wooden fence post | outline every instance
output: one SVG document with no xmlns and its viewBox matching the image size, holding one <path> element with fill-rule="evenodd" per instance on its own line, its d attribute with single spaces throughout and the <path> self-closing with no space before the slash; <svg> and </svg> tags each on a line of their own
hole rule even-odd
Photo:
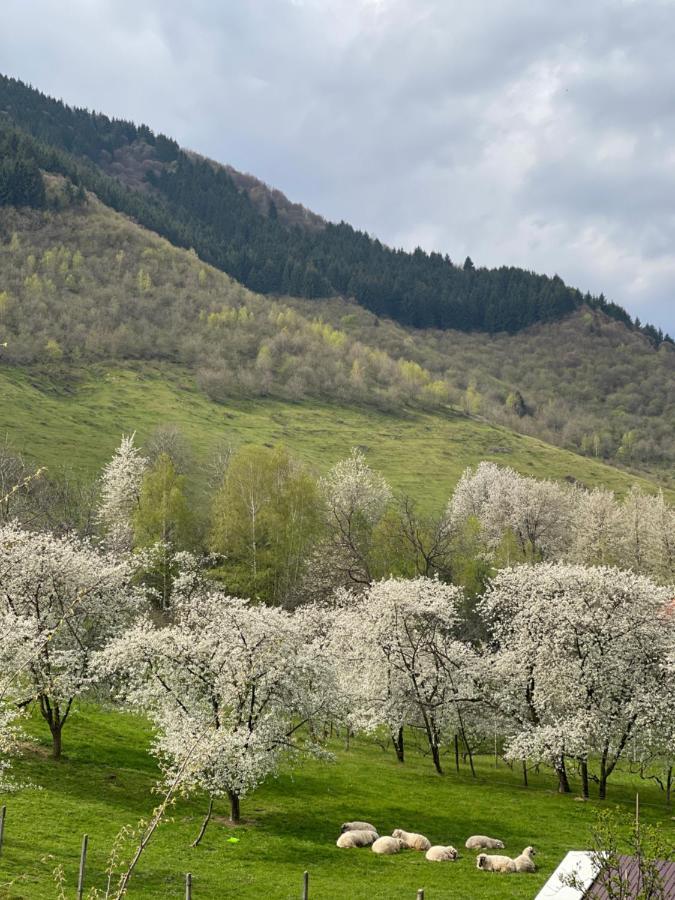
<svg viewBox="0 0 675 900">
<path fill-rule="evenodd" d="M 303 874 L 303 894 L 302 896 L 303 900 L 308 900 L 309 896 L 309 872 L 305 871 Z"/>
<path fill-rule="evenodd" d="M 88 844 L 88 835 L 84 833 L 82 842 L 79 868 L 77 892 L 77 900 L 83 900 L 84 892 L 84 884 L 86 860 Z"/>
<path fill-rule="evenodd" d="M 1 857 L 2 850 L 6 812 L 6 807 L 4 804 L 0 809 L 0 855 Z"/>
<path fill-rule="evenodd" d="M 185 877 L 185 900 L 192 900 L 192 877 L 191 873 L 187 873 Z"/>
</svg>

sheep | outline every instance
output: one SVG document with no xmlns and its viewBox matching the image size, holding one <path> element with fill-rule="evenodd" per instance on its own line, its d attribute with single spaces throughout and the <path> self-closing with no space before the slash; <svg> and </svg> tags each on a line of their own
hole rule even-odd
<svg viewBox="0 0 675 900">
<path fill-rule="evenodd" d="M 487 871 L 494 871 L 504 873 L 516 872 L 516 866 L 514 860 L 509 857 L 501 855 L 489 855 L 482 853 L 477 856 L 477 868 Z"/>
<path fill-rule="evenodd" d="M 371 848 L 372 852 L 383 855 L 392 855 L 397 853 L 406 848 L 406 844 L 401 840 L 394 837 L 384 836 L 379 838 L 372 844 Z"/>
<path fill-rule="evenodd" d="M 379 836 L 375 831 L 365 830 L 351 830 L 341 834 L 336 843 L 338 848 L 347 849 L 370 846 L 377 840 Z"/>
<path fill-rule="evenodd" d="M 484 835 L 475 835 L 468 838 L 465 843 L 465 847 L 470 850 L 485 849 L 504 849 L 504 843 L 500 840 L 488 837 Z"/>
<path fill-rule="evenodd" d="M 457 859 L 458 855 L 458 851 L 453 846 L 446 846 L 434 845 L 425 854 L 426 859 L 430 861 L 453 861 Z"/>
<path fill-rule="evenodd" d="M 423 835 L 415 833 L 409 833 L 401 829 L 395 829 L 392 833 L 392 837 L 399 839 L 404 842 L 407 848 L 423 852 L 429 850 L 431 846 L 431 842 Z"/>
<path fill-rule="evenodd" d="M 340 831 L 343 833 L 350 831 L 371 831 L 377 833 L 377 829 L 370 823 L 361 821 L 353 821 L 351 822 L 346 822 L 341 825 Z"/>
<path fill-rule="evenodd" d="M 536 872 L 536 866 L 532 858 L 536 854 L 536 850 L 532 847 L 528 845 L 519 856 L 514 859 L 514 863 L 516 867 L 516 872 Z"/>
</svg>

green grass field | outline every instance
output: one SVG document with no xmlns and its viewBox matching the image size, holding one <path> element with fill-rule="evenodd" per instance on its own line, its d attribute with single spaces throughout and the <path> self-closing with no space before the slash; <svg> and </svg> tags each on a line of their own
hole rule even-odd
<svg viewBox="0 0 675 900">
<path fill-rule="evenodd" d="M 429 759 L 413 749 L 403 767 L 373 741 L 357 740 L 347 750 L 335 743 L 335 762 L 311 761 L 282 772 L 242 802 L 243 824 L 235 829 L 228 824 L 226 804 L 219 806 L 199 848 L 191 848 L 207 804 L 204 797 L 178 801 L 169 820 L 155 834 L 131 882 L 129 898 L 183 898 L 185 872 L 192 872 L 194 900 L 222 898 L 300 898 L 303 870 L 310 871 L 310 900 L 414 900 L 418 888 L 425 887 L 427 900 L 504 900 L 533 897 L 568 849 L 584 849 L 597 802 L 582 803 L 556 794 L 550 773 L 533 774 L 528 790 L 502 762 L 496 771 L 491 758 L 478 758 L 478 779 L 473 782 L 466 768 L 457 776 L 449 755 L 447 776 L 434 775 Z M 52 900 L 57 894 L 52 872 L 59 863 L 65 868 L 68 896 L 75 896 L 81 834 L 90 834 L 87 886 L 104 886 L 108 854 L 118 829 L 149 815 L 158 800 L 152 789 L 158 773 L 146 750 L 150 737 L 148 726 L 132 715 L 84 706 L 64 730 L 64 759 L 57 763 L 48 758 L 47 729 L 37 718 L 29 724 L 33 740 L 14 769 L 19 779 L 41 785 L 43 790 L 26 789 L 0 798 L 7 806 L 5 845 L 0 860 L 0 896 L 17 900 Z M 389 858 L 376 857 L 368 849 L 345 851 L 334 846 L 342 820 L 363 817 L 387 833 L 397 826 L 426 833 L 432 841 L 462 847 L 461 858 L 454 863 L 433 864 L 411 850 Z M 538 849 L 539 872 L 506 876 L 476 870 L 473 854 L 462 849 L 469 833 L 487 833 L 502 837 L 513 856 L 531 842 Z M 610 782 L 609 804 L 632 808 L 636 788 L 640 790 L 642 821 L 662 823 L 675 839 L 675 827 L 661 795 L 652 785 L 619 773 Z"/>
<path fill-rule="evenodd" d="M 137 432 L 140 444 L 159 425 L 177 425 L 194 449 L 197 462 L 204 464 L 218 444 L 282 444 L 322 472 L 356 446 L 364 447 L 370 463 L 387 477 L 395 488 L 409 493 L 427 508 L 442 508 L 464 468 L 487 458 L 535 477 L 561 479 L 571 476 L 589 486 L 607 486 L 622 495 L 635 481 L 652 490 L 654 484 L 601 463 L 449 410 L 444 414 L 412 413 L 405 417 L 389 415 L 370 409 L 341 407 L 313 402 L 287 403 L 276 400 L 233 401 L 225 406 L 212 402 L 197 388 L 189 371 L 169 366 L 143 365 L 120 368 L 90 367 L 62 376 L 24 369 L 0 368 L 0 437 L 38 463 L 50 466 L 69 465 L 92 476 L 112 454 L 122 433 Z"/>
</svg>

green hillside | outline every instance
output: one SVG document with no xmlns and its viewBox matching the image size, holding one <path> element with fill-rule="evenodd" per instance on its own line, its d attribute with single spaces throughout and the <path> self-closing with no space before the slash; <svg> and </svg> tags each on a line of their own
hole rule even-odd
<svg viewBox="0 0 675 900">
<path fill-rule="evenodd" d="M 193 447 L 202 466 L 219 446 L 249 444 L 283 444 L 321 472 L 356 446 L 363 446 L 372 465 L 384 474 L 395 487 L 422 501 L 427 508 L 441 508 L 464 468 L 486 458 L 512 467 L 525 474 L 559 479 L 574 478 L 589 486 L 604 485 L 622 494 L 636 481 L 649 489 L 654 486 L 614 468 L 455 412 L 394 414 L 309 401 L 292 403 L 273 399 L 214 403 L 198 388 L 190 372 L 177 366 L 142 365 L 121 367 L 94 366 L 71 371 L 61 377 L 38 370 L 0 369 L 0 421 L 9 445 L 44 465 L 55 466 L 67 465 L 92 475 L 111 454 L 123 432 L 136 431 L 141 445 L 158 425 L 177 425 Z"/>
</svg>

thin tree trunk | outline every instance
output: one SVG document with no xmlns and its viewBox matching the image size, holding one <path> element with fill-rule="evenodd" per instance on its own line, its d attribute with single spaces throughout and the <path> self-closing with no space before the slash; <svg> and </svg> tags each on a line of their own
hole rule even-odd
<svg viewBox="0 0 675 900">
<path fill-rule="evenodd" d="M 571 791 L 565 765 L 565 758 L 563 754 L 559 759 L 555 767 L 558 778 L 558 793 L 570 793 Z"/>
<path fill-rule="evenodd" d="M 397 761 L 400 763 L 404 763 L 405 759 L 404 744 L 404 735 L 403 726 L 400 726 L 396 734 L 392 734 L 392 741 L 395 749 Z"/>
<path fill-rule="evenodd" d="M 459 773 L 460 771 L 460 765 L 459 742 L 459 738 L 457 733 L 455 733 L 454 738 L 454 746 L 455 760 L 456 772 Z"/>
<path fill-rule="evenodd" d="M 587 760 L 582 760 L 580 764 L 580 770 L 582 785 L 582 795 L 585 800 L 588 800 L 590 795 L 589 789 L 589 785 L 588 766 Z"/>
<path fill-rule="evenodd" d="M 606 800 L 606 791 L 608 774 L 607 767 L 607 750 L 601 755 L 600 766 L 599 793 L 599 799 Z"/>
<path fill-rule="evenodd" d="M 430 741 L 430 745 L 434 766 L 436 770 L 439 775 L 444 775 L 443 770 L 441 766 L 440 759 L 440 753 L 438 745 L 435 741 Z"/>
<path fill-rule="evenodd" d="M 674 766 L 670 765 L 667 771 L 666 784 L 666 788 L 665 793 L 667 806 L 670 807 L 671 803 L 672 790 L 673 780 L 673 767 Z"/>
<path fill-rule="evenodd" d="M 240 822 L 240 800 L 239 795 L 233 792 L 227 792 L 230 800 L 230 819 L 232 823 L 237 824 Z"/>
<path fill-rule="evenodd" d="M 208 808 L 207 813 L 203 821 L 201 828 L 197 837 L 192 844 L 193 847 L 197 847 L 201 841 L 204 835 L 210 820 L 212 813 L 214 800 L 212 794 L 209 800 L 209 804 Z"/>
<path fill-rule="evenodd" d="M 523 782 L 525 787 L 528 787 L 528 779 L 527 762 L 523 759 L 522 766 L 523 778 Z"/>
</svg>

